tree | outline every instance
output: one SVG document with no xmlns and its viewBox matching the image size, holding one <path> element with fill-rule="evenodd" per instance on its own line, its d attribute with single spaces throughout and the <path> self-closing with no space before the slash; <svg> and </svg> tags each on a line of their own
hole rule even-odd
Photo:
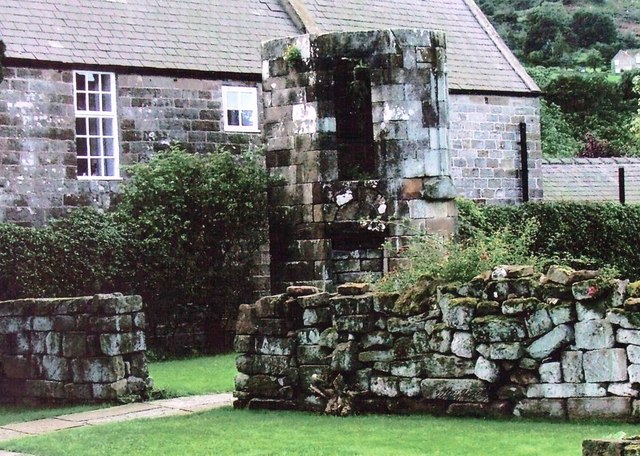
<svg viewBox="0 0 640 456">
<path fill-rule="evenodd" d="M 634 92 L 639 96 L 638 103 L 638 110 L 636 115 L 632 121 L 632 126 L 631 130 L 636 142 L 636 146 L 640 149 L 640 75 L 633 77 L 633 82 Z"/>
<path fill-rule="evenodd" d="M 568 42 L 566 38 L 569 33 L 569 16 L 562 5 L 545 2 L 540 6 L 529 10 L 526 16 L 526 37 L 523 44 L 523 53 L 528 56 L 532 54 L 539 64 L 546 64 L 561 57 L 568 48 Z"/>
<path fill-rule="evenodd" d="M 598 42 L 600 43 L 613 44 L 618 38 L 618 34 L 616 26 L 612 17 L 607 14 L 601 12 L 582 9 L 574 12 L 571 23 L 571 29 L 575 37 L 576 43 L 578 47 L 587 48 Z"/>
<path fill-rule="evenodd" d="M 595 71 L 601 68 L 605 65 L 605 61 L 603 57 L 599 51 L 595 49 L 589 49 L 583 52 L 576 53 L 576 63 L 577 65 L 593 69 Z"/>
</svg>

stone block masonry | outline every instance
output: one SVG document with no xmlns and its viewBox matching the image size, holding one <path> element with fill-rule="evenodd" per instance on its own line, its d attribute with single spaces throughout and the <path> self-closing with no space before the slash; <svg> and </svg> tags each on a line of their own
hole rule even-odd
<svg viewBox="0 0 640 456">
<path fill-rule="evenodd" d="M 73 68 L 61 69 L 9 67 L 5 71 L 5 79 L 0 86 L 0 222 L 10 222 L 30 226 L 41 226 L 49 219 L 63 216 L 76 207 L 89 205 L 107 209 L 119 191 L 119 180 L 78 180 L 76 174 L 75 114 L 74 106 Z M 217 145 L 236 148 L 261 141 L 259 134 L 225 132 L 222 123 L 222 85 L 256 86 L 256 82 L 232 80 L 129 74 L 116 74 L 118 117 L 121 165 L 128 165 L 148 158 L 153 152 L 166 147 L 172 141 L 185 142 L 196 152 L 212 151 Z"/>
<path fill-rule="evenodd" d="M 534 417 L 568 419 L 591 418 L 633 420 L 640 418 L 640 317 L 640 284 L 602 278 L 597 271 L 580 271 L 552 266 L 544 276 L 525 266 L 499 266 L 465 284 L 442 285 L 423 279 L 402 293 L 371 292 L 367 284 L 340 284 L 337 293 L 318 292 L 313 286 L 292 286 L 283 294 L 264 298 L 240 309 L 235 347 L 240 354 L 237 360 L 236 407 L 310 410 L 341 414 L 355 412 L 425 412 L 450 415 Z"/>
<path fill-rule="evenodd" d="M 26 299 L 0 302 L 0 401 L 24 403 L 70 403 L 132 401 L 142 400 L 148 397 L 151 387 L 145 354 L 146 347 L 145 334 L 146 319 L 140 297 L 117 294 L 103 294 L 90 297 L 48 299 Z"/>
<path fill-rule="evenodd" d="M 522 202 L 522 185 L 519 122 L 527 123 L 527 144 L 529 155 L 529 196 L 531 200 L 541 200 L 543 191 L 542 172 L 542 156 L 539 120 L 540 116 L 539 99 L 532 97 L 491 96 L 460 94 L 452 94 L 450 98 L 451 102 L 451 175 L 460 195 L 473 200 L 493 204 L 510 204 Z"/>
</svg>

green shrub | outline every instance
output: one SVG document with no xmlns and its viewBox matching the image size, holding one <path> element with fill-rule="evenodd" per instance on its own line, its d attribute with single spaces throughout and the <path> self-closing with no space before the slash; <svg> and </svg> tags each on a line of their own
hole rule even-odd
<svg viewBox="0 0 640 456">
<path fill-rule="evenodd" d="M 640 237 L 637 230 L 640 225 L 640 205 L 622 205 L 615 203 L 541 203 L 534 202 L 516 206 L 479 206 L 472 211 L 469 204 L 459 205 L 460 224 L 468 224 L 482 233 L 492 233 L 506 226 L 515 230 L 528 220 L 537 220 L 540 228 L 535 232 L 531 245 L 531 254 L 558 262 L 573 263 L 577 266 L 601 268 L 612 267 L 619 271 L 622 276 L 631 279 L 640 278 Z"/>
<path fill-rule="evenodd" d="M 128 227 L 131 234 L 138 241 L 140 250 L 135 289 L 148 302 L 148 313 L 151 324 L 176 320 L 185 309 L 184 305 L 189 304 L 188 312 L 201 312 L 207 321 L 218 320 L 223 316 L 235 317 L 238 305 L 251 299 L 252 286 L 249 282 L 257 251 L 266 239 L 266 191 L 269 178 L 258 154 L 249 152 L 239 155 L 220 150 L 210 154 L 190 154 L 176 146 L 156 156 L 148 162 L 135 165 L 128 170 L 132 177 L 125 187 L 115 214 L 118 221 Z"/>
<path fill-rule="evenodd" d="M 466 236 L 450 239 L 437 235 L 421 233 L 412 237 L 401 255 L 407 260 L 403 266 L 387 275 L 377 283 L 377 289 L 385 291 L 401 291 L 416 283 L 420 278 L 425 277 L 446 282 L 466 282 L 481 273 L 501 264 L 526 264 L 538 267 L 541 263 L 540 259 L 531 253 L 531 245 L 538 227 L 536 221 L 532 220 L 516 228 L 505 227 L 490 233 L 485 232 L 480 218 L 473 218 L 474 222 L 480 225 L 476 228 L 466 221 Z M 468 204 L 467 208 L 472 214 L 474 209 Z"/>
<path fill-rule="evenodd" d="M 122 291 L 129 288 L 128 281 L 129 271 L 135 245 L 123 226 L 115 223 L 111 215 L 98 212 L 92 209 L 84 208 L 73 212 L 68 218 L 54 222 L 47 227 L 40 229 L 22 227 L 10 224 L 0 224 L 0 300 L 28 297 L 56 297 L 92 294 L 98 292 Z"/>
</svg>

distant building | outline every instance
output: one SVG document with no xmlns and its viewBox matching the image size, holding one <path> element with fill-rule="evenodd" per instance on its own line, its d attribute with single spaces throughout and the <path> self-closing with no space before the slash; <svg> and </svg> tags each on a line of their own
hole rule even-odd
<svg viewBox="0 0 640 456">
<path fill-rule="evenodd" d="M 616 54 L 612 60 L 612 71 L 615 73 L 620 73 L 636 69 L 640 69 L 640 49 L 629 49 L 625 50 L 621 50 Z"/>
</svg>

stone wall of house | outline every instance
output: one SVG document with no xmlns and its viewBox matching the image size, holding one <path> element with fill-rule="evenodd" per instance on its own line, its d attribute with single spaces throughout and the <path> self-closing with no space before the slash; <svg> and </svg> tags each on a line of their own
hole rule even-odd
<svg viewBox="0 0 640 456">
<path fill-rule="evenodd" d="M 341 413 L 374 411 L 379 412 L 428 412 L 438 414 L 482 416 L 513 415 L 522 417 L 639 419 L 640 409 L 640 284 L 600 277 L 598 271 L 578 271 L 554 266 L 543 276 L 524 266 L 500 266 L 462 285 L 442 285 L 423 279 L 401 294 L 369 292 L 367 284 L 348 284 L 340 286 L 337 294 L 321 293 L 311 287 L 290 287 L 285 294 L 264 298 L 240 309 L 235 347 L 240 354 L 237 360 L 236 394 L 238 407 L 303 409 Z"/>
<path fill-rule="evenodd" d="M 582 444 L 582 456 L 636 456 L 640 454 L 640 439 L 636 436 L 623 438 L 613 439 L 584 440 Z"/>
<path fill-rule="evenodd" d="M 118 192 L 119 182 L 111 180 L 82 181 L 76 178 L 76 156 L 72 69 L 49 69 L 18 67 L 7 67 L 5 71 L 5 79 L 0 86 L 0 220 L 38 227 L 53 217 L 59 217 L 76 207 L 86 205 L 109 207 L 112 199 Z M 190 77 L 145 76 L 117 73 L 119 130 L 120 136 L 121 165 L 127 165 L 148 157 L 151 153 L 166 146 L 172 141 L 185 141 L 197 152 L 212 150 L 217 145 L 236 147 L 259 141 L 259 134 L 230 134 L 223 131 L 221 85 L 257 85 L 251 82 L 201 79 Z"/>
<path fill-rule="evenodd" d="M 510 96 L 452 94 L 450 111 L 451 165 L 451 176 L 460 195 L 473 200 L 494 204 L 510 204 L 522 202 L 522 191 L 519 122 L 527 122 L 527 143 L 529 154 L 529 196 L 531 200 L 541 199 L 543 190 L 542 179 L 539 99 L 534 97 Z"/>
<path fill-rule="evenodd" d="M 50 299 L 28 299 L 0 302 L 0 402 L 61 402 L 70 403 L 142 400 L 148 397 L 151 385 L 145 355 L 145 315 L 142 310 L 142 302 L 139 296 L 123 296 L 119 293 L 89 297 Z"/>
</svg>

